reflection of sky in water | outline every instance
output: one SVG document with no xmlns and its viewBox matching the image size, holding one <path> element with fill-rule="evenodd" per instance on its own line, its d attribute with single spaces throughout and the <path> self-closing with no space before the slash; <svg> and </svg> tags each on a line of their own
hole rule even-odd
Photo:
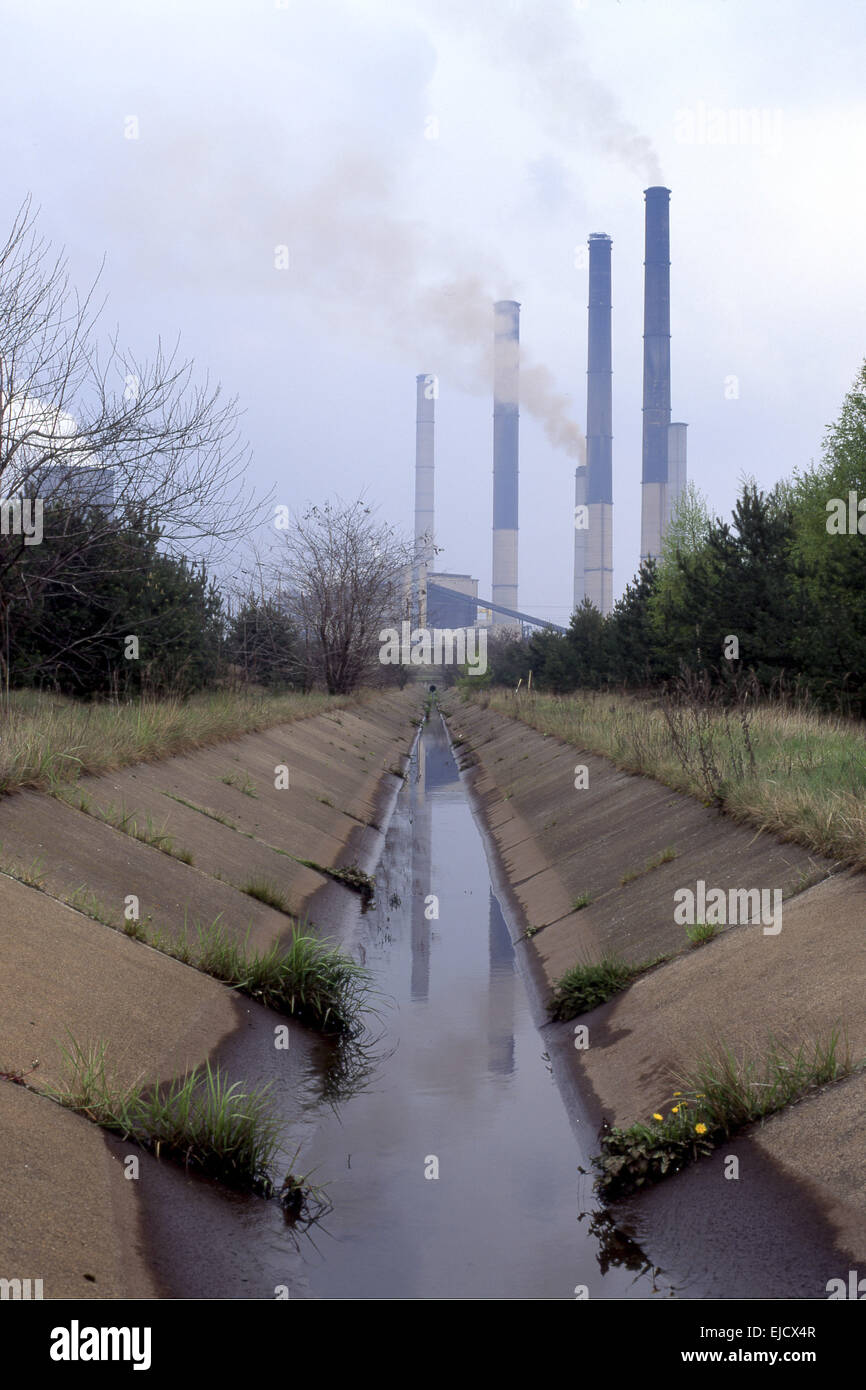
<svg viewBox="0 0 866 1390">
<path fill-rule="evenodd" d="M 322 1107 L 308 1113 L 303 1140 L 303 1168 L 315 1167 L 335 1206 L 313 1246 L 301 1243 L 304 1277 L 312 1297 L 437 1297 L 573 1298 L 575 1284 L 588 1284 L 591 1297 L 650 1293 L 650 1282 L 616 1266 L 602 1278 L 595 1241 L 578 1217 L 591 1202 L 590 1179 L 577 1173 L 589 1160 L 580 1153 L 557 1089 L 542 1057 L 544 1048 L 515 968 L 515 955 L 499 903 L 491 891 L 485 852 L 439 721 L 433 718 L 426 731 L 389 830 L 385 852 L 377 873 L 377 908 L 364 919 L 363 956 L 385 998 L 382 1020 L 393 1052 L 384 1059 L 368 1090 L 344 1103 L 338 1116 Z M 439 1179 L 424 1178 L 431 1156 L 439 1161 Z M 430 895 L 438 899 L 438 917 L 430 914 Z"/>
</svg>

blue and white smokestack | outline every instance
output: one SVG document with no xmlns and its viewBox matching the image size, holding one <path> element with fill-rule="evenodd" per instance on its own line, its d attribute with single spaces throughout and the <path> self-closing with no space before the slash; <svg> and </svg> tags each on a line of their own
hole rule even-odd
<svg viewBox="0 0 866 1390">
<path fill-rule="evenodd" d="M 670 241 L 669 218 L 670 190 L 663 187 L 646 188 L 643 415 L 641 558 L 658 557 L 669 510 L 668 485 L 668 434 L 671 421 L 670 350 Z"/>
<path fill-rule="evenodd" d="M 613 564 L 612 547 L 612 378 L 611 333 L 611 238 L 605 234 L 591 234 L 588 239 L 589 258 L 587 409 L 587 499 L 589 523 L 585 549 L 584 593 L 602 614 L 607 615 L 612 607 Z"/>
<path fill-rule="evenodd" d="M 514 301 L 497 301 L 494 306 L 493 517 L 492 602 L 516 610 L 518 606 L 518 440 L 519 418 L 519 303 Z M 510 626 L 509 621 L 493 613 L 493 626 Z"/>
</svg>

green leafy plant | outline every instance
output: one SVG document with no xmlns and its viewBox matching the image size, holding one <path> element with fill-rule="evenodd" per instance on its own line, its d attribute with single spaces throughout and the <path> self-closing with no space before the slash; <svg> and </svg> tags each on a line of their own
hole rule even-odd
<svg viewBox="0 0 866 1390">
<path fill-rule="evenodd" d="M 703 1054 L 667 1103 L 668 1113 L 655 1112 L 648 1123 L 639 1122 L 626 1128 L 606 1128 L 601 1135 L 602 1152 L 593 1159 L 597 1170 L 596 1189 L 605 1200 L 616 1200 L 657 1181 L 711 1151 L 719 1142 L 759 1119 L 776 1112 L 813 1089 L 848 1075 L 853 1070 L 848 1048 L 837 1028 L 823 1039 L 795 1045 L 769 1040 L 763 1057 L 740 1055 L 723 1043 Z"/>
</svg>

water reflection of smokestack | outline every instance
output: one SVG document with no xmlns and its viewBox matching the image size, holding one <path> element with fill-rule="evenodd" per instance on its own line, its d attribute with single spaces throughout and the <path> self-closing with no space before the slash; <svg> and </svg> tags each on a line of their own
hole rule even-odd
<svg viewBox="0 0 866 1390">
<path fill-rule="evenodd" d="M 425 900 L 431 891 L 431 812 L 426 787 L 426 755 L 425 738 L 418 741 L 417 762 L 412 781 L 412 902 L 411 925 L 411 1000 L 427 1000 L 429 991 L 430 939 L 431 924 L 425 915 Z"/>
<path fill-rule="evenodd" d="M 515 960 L 513 946 L 498 900 L 491 890 L 489 897 L 489 921 L 488 936 L 489 958 L 488 1021 L 488 1070 L 493 1074 L 510 1075 L 514 1069 L 514 1022 Z"/>
</svg>

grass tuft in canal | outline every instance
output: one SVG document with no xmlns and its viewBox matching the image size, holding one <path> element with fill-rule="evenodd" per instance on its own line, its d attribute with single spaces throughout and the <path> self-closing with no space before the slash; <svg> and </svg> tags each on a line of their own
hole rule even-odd
<svg viewBox="0 0 866 1390">
<path fill-rule="evenodd" d="M 186 927 L 176 940 L 160 935 L 149 938 L 150 945 L 236 988 L 270 1008 L 286 1014 L 322 1032 L 349 1037 L 359 1036 L 363 1029 L 362 1017 L 370 1010 L 370 973 L 333 945 L 303 929 L 303 924 L 296 924 L 288 946 L 276 942 L 262 952 L 249 947 L 249 933 L 242 942 L 230 934 L 218 919 L 206 926 L 197 925 L 192 939 Z"/>
<path fill-rule="evenodd" d="M 107 1075 L 105 1040 L 86 1046 L 73 1039 L 62 1049 L 66 1071 L 59 1087 L 47 1088 L 50 1097 L 120 1137 L 131 1140 L 160 1157 L 167 1157 L 203 1174 L 217 1178 L 229 1186 L 273 1196 L 272 1166 L 279 1150 L 280 1126 L 270 1112 L 270 1086 L 245 1089 L 238 1081 L 230 1084 L 223 1073 L 207 1064 L 163 1085 L 121 1085 Z"/>
<path fill-rule="evenodd" d="M 693 1069 L 680 1079 L 680 1088 L 672 1093 L 667 1114 L 655 1112 L 648 1123 L 637 1123 L 627 1128 L 604 1128 L 601 1135 L 602 1152 L 593 1159 L 598 1171 L 596 1190 L 607 1201 L 617 1200 L 656 1182 L 701 1157 L 710 1153 L 719 1143 L 758 1120 L 775 1113 L 819 1087 L 842 1079 L 865 1064 L 852 1064 L 847 1040 L 837 1028 L 824 1038 L 794 1045 L 769 1039 L 763 1056 L 738 1055 L 732 1047 L 721 1044 L 701 1055 Z"/>
<path fill-rule="evenodd" d="M 135 819 L 137 813 L 109 803 L 99 806 L 80 788 L 68 788 L 57 784 L 52 789 L 52 794 L 58 799 L 101 822 L 190 866 L 195 862 L 190 851 L 175 844 L 174 837 L 166 833 L 165 827 L 158 828 L 149 813 L 145 813 L 144 826 Z"/>
<path fill-rule="evenodd" d="M 686 935 L 692 948 L 697 948 L 713 940 L 723 929 L 718 925 L 699 922 L 692 926 L 685 926 Z"/>
<path fill-rule="evenodd" d="M 237 885 L 241 891 L 266 905 L 286 914 L 289 914 L 289 907 L 284 895 L 277 885 L 270 880 L 260 877 L 252 877 L 241 884 Z"/>
<path fill-rule="evenodd" d="M 668 846 L 656 856 L 647 860 L 642 867 L 624 872 L 619 883 L 624 886 L 674 860 L 678 857 L 678 852 L 673 846 Z"/>
<path fill-rule="evenodd" d="M 597 1007 L 630 985 L 634 979 L 666 958 L 661 956 L 639 963 L 630 963 L 613 953 L 603 955 L 599 961 L 579 963 L 563 975 L 556 983 L 553 995 L 548 1004 L 548 1010 L 555 1021 L 566 1021 Z"/>
</svg>

